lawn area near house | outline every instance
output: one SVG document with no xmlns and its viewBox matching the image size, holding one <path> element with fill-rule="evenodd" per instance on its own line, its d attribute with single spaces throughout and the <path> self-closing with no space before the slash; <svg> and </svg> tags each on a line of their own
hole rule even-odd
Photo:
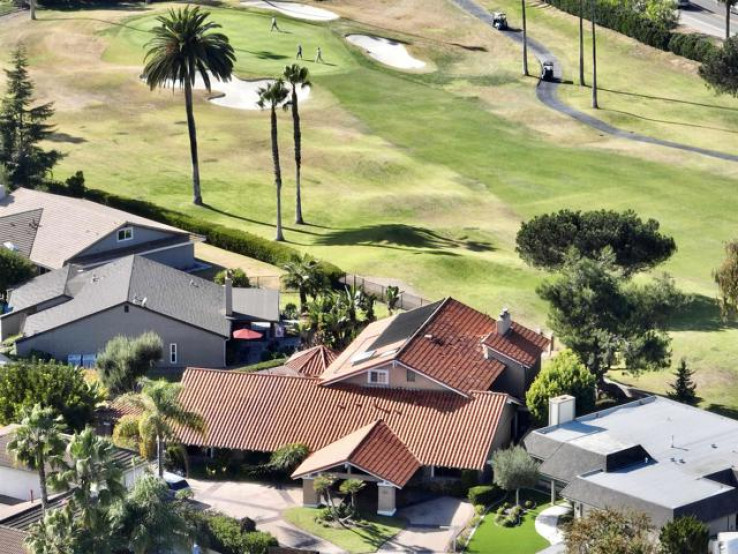
<svg viewBox="0 0 738 554">
<path fill-rule="evenodd" d="M 526 513 L 521 524 L 514 527 L 505 527 L 494 522 L 494 512 L 488 513 L 470 541 L 467 552 L 478 554 L 484 554 L 492 552 L 503 552 L 507 554 L 533 554 L 549 546 L 548 542 L 536 532 L 534 525 L 535 517 L 544 509 L 550 505 L 548 496 L 534 491 L 521 491 L 521 504 L 528 500 L 532 500 L 538 504 L 535 508 Z"/>
<path fill-rule="evenodd" d="M 666 266 L 682 288 L 697 295 L 691 309 L 673 328 L 675 358 L 687 354 L 697 372 L 698 391 L 709 404 L 738 408 L 738 382 L 734 361 L 738 330 L 720 323 L 710 271 L 720 263 L 723 243 L 738 230 L 738 200 L 735 196 L 738 164 L 605 137 L 542 106 L 535 97 L 535 80 L 519 77 L 519 49 L 445 0 L 378 1 L 336 0 L 329 7 L 347 17 L 327 25 L 278 18 L 284 33 L 269 33 L 270 14 L 229 8 L 208 8 L 237 48 L 236 75 L 246 79 L 270 77 L 292 61 L 298 41 L 303 45 L 314 85 L 309 100 L 302 104 L 304 212 L 309 225 L 293 226 L 293 165 L 289 114 L 279 114 L 284 179 L 283 199 L 286 240 L 292 247 L 332 262 L 348 272 L 400 279 L 428 300 L 450 295 L 491 314 L 508 305 L 516 318 L 534 328 L 545 327 L 546 308 L 534 291 L 545 275 L 524 266 L 514 251 L 514 236 L 522 219 L 560 208 L 633 208 L 644 217 L 655 217 L 676 240 L 680 250 Z M 156 16 L 168 3 L 115 10 L 40 11 L 36 24 L 17 17 L 1 24 L 0 61 L 7 60 L 10 46 L 24 40 L 31 56 L 32 76 L 42 99 L 56 102 L 56 146 L 68 154 L 53 174 L 61 179 L 81 168 L 88 186 L 138 198 L 272 239 L 275 204 L 267 113 L 216 107 L 198 92 L 196 108 L 205 207 L 190 204 L 190 164 L 183 103 L 179 91 L 149 91 L 140 81 L 144 42 Z M 731 149 L 738 129 L 738 101 L 708 95 L 691 63 L 605 32 L 601 33 L 602 78 L 607 88 L 640 94 L 656 88 L 660 97 L 695 101 L 683 106 L 685 117 L 705 124 L 675 138 L 718 149 Z M 430 73 L 408 74 L 381 67 L 342 39 L 345 33 L 362 31 L 405 40 L 414 56 L 432 61 Z M 568 52 L 572 24 L 567 15 L 531 8 L 531 34 Z M 637 98 L 628 109 L 644 116 L 638 130 L 673 140 L 672 126 L 646 120 L 674 118 L 675 103 Z M 649 374 L 649 386 L 662 391 L 670 373 Z M 622 110 L 615 97 L 603 96 L 603 106 Z M 319 44 L 327 64 L 309 61 Z M 630 63 L 642 78 L 614 71 Z M 514 18 L 514 3 L 504 0 L 504 7 Z"/>
<path fill-rule="evenodd" d="M 288 521 L 301 529 L 330 542 L 352 554 L 374 553 L 379 547 L 394 536 L 405 527 L 405 521 L 399 518 L 386 517 L 374 515 L 367 516 L 363 527 L 353 526 L 349 528 L 341 528 L 327 527 L 315 521 L 315 517 L 319 510 L 313 508 L 295 507 L 284 511 L 282 515 Z"/>
</svg>

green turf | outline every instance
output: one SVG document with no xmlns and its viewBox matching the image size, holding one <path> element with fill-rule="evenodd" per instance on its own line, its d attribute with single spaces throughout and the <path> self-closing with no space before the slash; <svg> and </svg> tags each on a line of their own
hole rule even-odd
<svg viewBox="0 0 738 554">
<path fill-rule="evenodd" d="M 361 526 L 354 526 L 346 527 L 340 526 L 324 525 L 315 521 L 315 517 L 319 510 L 311 508 L 297 507 L 283 511 L 283 516 L 287 521 L 312 534 L 330 542 L 352 554 L 373 553 L 383 544 L 394 536 L 406 526 L 403 519 L 372 515 L 367 517 Z"/>
<path fill-rule="evenodd" d="M 492 512 L 488 513 L 474 534 L 469 544 L 467 552 L 474 554 L 485 554 L 495 552 L 510 554 L 534 554 L 547 547 L 550 543 L 537 533 L 534 526 L 535 518 L 541 511 L 550 505 L 547 501 L 547 496 L 533 491 L 521 491 L 521 504 L 530 499 L 537 503 L 537 507 L 526 513 L 521 524 L 514 527 L 505 527 L 496 523 Z"/>
<path fill-rule="evenodd" d="M 521 219 L 560 208 L 635 208 L 643 217 L 656 217 L 677 240 L 679 251 L 664 268 L 675 275 L 681 288 L 697 294 L 687 314 L 674 326 L 675 356 L 689 355 L 706 403 L 738 407 L 738 386 L 732 361 L 738 331 L 719 322 L 710 272 L 721 260 L 723 242 L 733 237 L 738 223 L 734 164 L 713 162 L 697 155 L 665 153 L 663 149 L 600 138 L 585 127 L 551 114 L 536 102 L 533 81 L 516 77 L 519 61 L 504 37 L 488 32 L 495 55 L 479 50 L 460 51 L 442 43 L 407 39 L 438 71 L 413 76 L 379 66 L 342 40 L 341 34 L 361 27 L 345 21 L 324 26 L 279 18 L 285 34 L 269 34 L 269 16 L 233 9 L 213 9 L 213 18 L 224 25 L 238 52 L 237 75 L 246 78 L 270 77 L 291 60 L 298 40 L 309 54 L 320 43 L 328 65 L 308 63 L 315 87 L 302 109 L 304 128 L 304 207 L 309 226 L 291 225 L 294 196 L 289 114 L 280 114 L 286 238 L 294 246 L 359 274 L 402 279 L 427 299 L 450 294 L 490 313 L 509 305 L 516 318 L 536 327 L 545 325 L 545 306 L 534 292 L 544 275 L 526 267 L 514 253 L 514 237 Z M 58 129 L 65 134 L 57 145 L 68 154 L 54 174 L 60 178 L 83 168 L 89 186 L 138 197 L 271 238 L 274 233 L 274 200 L 267 114 L 216 107 L 199 95 L 196 104 L 205 208 L 190 205 L 189 160 L 183 102 L 179 93 L 150 91 L 138 81 L 148 29 L 154 24 L 155 11 L 149 9 L 126 18 L 112 11 L 45 13 L 33 28 L 12 28 L 0 38 L 0 47 L 22 37 L 27 41 L 39 90 L 55 92 Z M 642 85 L 603 69 L 604 84 L 617 77 L 617 86 L 658 89 L 659 96 L 697 99 L 684 116 L 738 131 L 730 100 L 713 100 L 726 110 L 705 106 L 705 90 L 698 78 L 670 58 L 605 35 L 600 46 L 604 59 L 623 57 L 620 67 L 631 63 L 645 74 Z M 532 13 L 531 24 L 564 42 L 558 47 L 566 51 L 572 23 L 551 10 Z M 672 110 L 669 102 L 638 102 L 631 109 L 651 111 Z M 706 129 L 690 131 L 696 141 L 715 145 L 717 136 Z M 666 372 L 648 375 L 648 386 L 660 389 L 670 377 Z M 73 72 L 64 69 L 79 57 Z"/>
</svg>

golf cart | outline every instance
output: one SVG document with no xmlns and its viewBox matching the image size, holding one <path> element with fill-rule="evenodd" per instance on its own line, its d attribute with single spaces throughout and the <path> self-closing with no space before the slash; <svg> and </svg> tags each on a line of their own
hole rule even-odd
<svg viewBox="0 0 738 554">
<path fill-rule="evenodd" d="M 501 31 L 508 29 L 508 25 L 507 21 L 506 14 L 501 12 L 495 12 L 493 15 L 493 24 L 496 29 Z"/>
<path fill-rule="evenodd" d="M 551 61 L 544 61 L 542 65 L 541 72 L 541 80 L 546 81 L 554 81 L 554 63 Z"/>
</svg>

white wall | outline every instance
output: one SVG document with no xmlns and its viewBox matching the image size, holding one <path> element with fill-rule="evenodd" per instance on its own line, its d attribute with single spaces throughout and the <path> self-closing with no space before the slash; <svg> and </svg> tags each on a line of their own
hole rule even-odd
<svg viewBox="0 0 738 554">
<path fill-rule="evenodd" d="M 0 495 L 6 496 L 23 501 L 27 501 L 31 500 L 31 490 L 35 501 L 40 498 L 40 485 L 37 473 L 2 466 L 0 469 Z"/>
</svg>

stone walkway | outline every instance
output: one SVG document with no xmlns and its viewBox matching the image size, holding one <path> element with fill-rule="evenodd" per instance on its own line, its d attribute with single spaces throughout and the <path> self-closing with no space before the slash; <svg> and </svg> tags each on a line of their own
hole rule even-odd
<svg viewBox="0 0 738 554">
<path fill-rule="evenodd" d="M 536 532 L 553 545 L 563 544 L 564 538 L 563 532 L 559 529 L 558 524 L 559 518 L 564 515 L 571 512 L 571 507 L 567 505 L 554 505 L 540 512 L 536 518 L 534 524 Z"/>
</svg>

